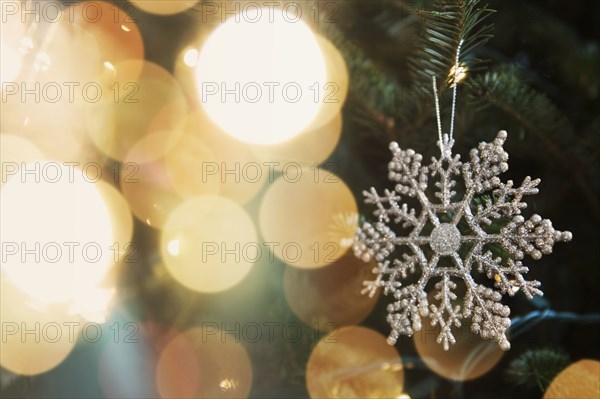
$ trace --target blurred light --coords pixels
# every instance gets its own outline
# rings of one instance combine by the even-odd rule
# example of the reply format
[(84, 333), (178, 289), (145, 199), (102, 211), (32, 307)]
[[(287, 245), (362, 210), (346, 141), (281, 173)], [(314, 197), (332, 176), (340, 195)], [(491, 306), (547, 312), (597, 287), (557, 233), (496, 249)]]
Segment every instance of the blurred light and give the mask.
[(67, 162), (87, 161), (94, 158), (93, 147), (85, 134), (84, 115), (84, 106), (96, 93), (92, 82), (98, 82), (98, 68), (99, 56), (95, 38), (78, 26), (63, 21), (69, 19), (64, 16), (61, 20), (48, 26), (43, 36), (37, 31), (30, 43), (32, 56), (26, 58), (28, 64), (23, 66), (24, 72), (9, 87), (3, 94), (2, 115), (2, 131), (14, 133), (30, 139), (50, 158)]
[(236, 342), (235, 338), (221, 330), (209, 328), (193, 328), (179, 335), (166, 346), (159, 359), (156, 369), (156, 378), (158, 390), (161, 398), (196, 398), (200, 397), (215, 398), (244, 398), (248, 396), (252, 383), (252, 367), (248, 356), (243, 346)]
[(157, 161), (140, 164), (133, 162), (128, 162), (124, 163), (120, 175), (120, 185), (123, 195), (127, 201), (134, 215), (145, 224), (154, 228), (162, 228), (170, 212), (181, 203), (181, 199), (174, 190), (164, 165), (164, 160), (162, 159)]
[(214, 124), (201, 109), (190, 114), (185, 123), (185, 133), (183, 137), (178, 143), (165, 157), (165, 164), (168, 174), (177, 193), (185, 198), (198, 195), (217, 194), (230, 199), (240, 204), (245, 204), (253, 198), (269, 179), (274, 180), (273, 170), (253, 153), (248, 145), (224, 133), (219, 127)]
[[(30, 376), (46, 372), (60, 364), (69, 354), (74, 347), (79, 336), (81, 324), (77, 316), (68, 314), (64, 307), (57, 306), (53, 307), (42, 304), (27, 296), (10, 281), (3, 271), (0, 275), (0, 323), (2, 327), (2, 340), (0, 340), (0, 365), (5, 369), (17, 374)], [(50, 279), (46, 284), (53, 284)], [(32, 279), (40, 278), (33, 275)]]
[[(150, 62), (139, 61), (126, 61), (115, 65), (116, 75), (112, 84), (105, 88), (106, 93), (97, 103), (89, 104), (86, 109), (86, 125), (88, 133), (96, 147), (115, 160), (137, 163), (149, 162), (158, 159), (173, 147), (181, 136), (180, 124), (187, 111), (187, 104), (182, 91), (175, 79), (163, 68)], [(141, 69), (140, 78), (135, 77)]]
[(306, 131), (285, 142), (278, 144), (261, 146), (257, 145), (252, 146), (253, 152), (264, 162), (269, 162), (274, 163), (275, 170), (280, 170), (291, 162), (296, 162), (304, 166), (309, 166), (323, 163), (329, 157), (336, 147), (339, 141), (342, 131), (342, 114), (338, 113), (326, 123), (315, 129)]
[(308, 391), (311, 398), (387, 398), (400, 396), (403, 392), (403, 384), (404, 376), (401, 359), (395, 348), (387, 344), (386, 338), (377, 332), (364, 327), (351, 326), (341, 328), (333, 333), (324, 337), (314, 348), (308, 361), (306, 372), (306, 378)]
[(199, 53), (197, 49), (190, 49), (185, 52), (184, 57), (184, 63), (191, 68), (193, 68), (197, 66)]
[(22, 55), (18, 51), (18, 50), (3, 42), (2, 40), (0, 43), (1, 48), (0, 61), (0, 81), (2, 89), (0, 90), (4, 89), (4, 83), (10, 82), (14, 82), (16, 78), (20, 72), (22, 67)]
[(455, 79), (456, 83), (461, 83), (467, 76), (468, 71), (468, 67), (463, 63), (461, 63), (458, 67), (454, 66), (451, 68), (450, 75), (453, 79), (453, 85)]
[(2, 133), (0, 136), (0, 151), (1, 173), (0, 188), (10, 178), (14, 178), (18, 171), (26, 162), (39, 161), (46, 159), (41, 150), (29, 140), (20, 136)]
[(585, 399), (593, 399), (600, 398), (600, 361), (589, 359), (583, 359), (572, 364), (558, 374), (551, 383), (544, 394), (544, 399), (572, 398)]
[[(161, 254), (168, 271), (181, 284), (196, 291), (210, 293), (229, 289), (243, 280), (260, 254), (254, 224), (245, 211), (238, 205), (230, 200), (216, 196), (199, 196), (187, 200), (173, 211), (164, 226), (161, 239)], [(176, 240), (178, 248), (177, 255), (171, 251)]]
[(20, 43), (26, 44), (24, 36), (26, 31), (26, 23), (22, 21), (18, 12), (13, 15), (5, 14), (5, 7), (1, 6), (1, 14), (2, 22), (0, 26), (0, 91), (4, 89), (4, 83), (9, 82), (14, 82), (21, 71), (23, 64), (23, 58), (30, 46), (24, 46)]
[(220, 177), (221, 173), (216, 173), (217, 178), (212, 175), (213, 171), (219, 168), (222, 160), (215, 157), (206, 140), (202, 140), (201, 136), (185, 133), (183, 137), (173, 149), (166, 155), (164, 163), (167, 173), (171, 181), (175, 191), (184, 198), (188, 198), (200, 195), (218, 194), (224, 181)]
[(290, 16), (283, 10), (278, 8), (271, 10), (257, 7), (252, 19), (233, 16), (219, 26), (206, 41), (200, 51), (196, 72), (197, 86), (202, 105), (212, 119), (229, 134), (243, 141), (258, 144), (274, 144), (290, 139), (308, 127), (318, 114), (321, 107), (321, 100), (326, 82), (325, 60), (314, 35), (302, 20), (289, 21)]
[[(35, 162), (20, 167), (19, 174), (7, 182), (0, 193), (1, 234), (4, 255), (7, 259), (2, 268), (14, 284), (30, 296), (43, 302), (56, 303), (74, 299), (99, 283), (112, 264), (113, 227), (110, 212), (95, 184), (87, 181), (82, 171), (54, 162)], [(4, 251), (10, 245), (11, 251)]]
[(170, 15), (180, 13), (194, 7), (200, 0), (150, 0), (152, 1), (144, 0), (130, 0), (135, 6), (144, 11), (152, 14), (163, 15)]
[(313, 270), (300, 269), (292, 267), (286, 267), (284, 278), (284, 288), (287, 301), (290, 307), (297, 316), (309, 326), (325, 331), (347, 325), (358, 324), (371, 312), (377, 301), (380, 291), (374, 297), (367, 297), (360, 294), (364, 281), (370, 279), (375, 262), (367, 265), (348, 251), (345, 255), (335, 262), (325, 267)]
[[(501, 350), (496, 342), (482, 339), (479, 335), (472, 332), (469, 324), (463, 322), (462, 326), (452, 329), (456, 341), (446, 352), (436, 340), (441, 331), (439, 324), (434, 327), (430, 325), (430, 318), (423, 318), (423, 328), (412, 336), (416, 349), (423, 361), (431, 370), (445, 378), (457, 381), (465, 381), (477, 378), (487, 373), (495, 367), (501, 359), (505, 352)], [(434, 297), (436, 291), (432, 290), (428, 296), (430, 303), (439, 303)]]
[(106, 342), (99, 360), (99, 383), (105, 398), (112, 399), (120, 399), (157, 398), (158, 394), (155, 384), (155, 369), (160, 353), (168, 342), (176, 336), (176, 331), (168, 327), (152, 322), (137, 323), (129, 322), (130, 318), (121, 317), (115, 321), (111, 320), (110, 337)]
[(73, 314), (78, 314), (88, 321), (96, 323), (103, 323), (106, 321), (110, 303), (112, 302), (116, 291), (114, 288), (110, 289), (90, 288), (84, 292), (80, 293), (75, 297), (72, 305), (68, 311)]
[[(277, 257), (292, 266), (308, 268), (319, 267), (334, 262), (346, 252), (357, 228), (357, 205), (352, 193), (343, 181), (330, 171), (318, 168), (300, 168), (288, 163), (283, 171), (283, 175), (274, 182), (265, 194), (260, 207), (260, 227), (265, 241), (278, 243), (271, 248)], [(346, 222), (345, 228), (340, 228), (338, 221), (341, 217)]]
[(321, 107), (320, 111), (307, 129), (310, 131), (318, 130), (325, 124), (331, 123), (332, 118), (336, 117), (341, 111), (341, 109), (345, 102), (348, 94), (349, 86), (349, 72), (345, 60), (337, 48), (327, 39), (319, 34), (315, 36), (325, 60), (327, 71), (327, 76), (324, 90), (320, 99)]
[[(130, 16), (121, 8), (105, 1), (93, 1), (93, 11), (88, 12), (94, 17), (87, 16), (86, 11), (82, 12), (81, 4), (74, 4), (70, 6), (72, 10), (66, 9), (63, 14), (73, 17), (61, 19), (69, 21), (73, 25), (82, 28), (94, 37), (99, 51), (98, 68), (109, 63), (113, 65), (126, 60), (142, 60), (144, 56), (144, 44), (138, 27), (135, 22), (136, 16)], [(136, 75), (132, 74), (132, 81), (136, 81)]]
[(167, 246), (167, 250), (170, 255), (174, 256), (178, 256), (180, 252), (179, 247), (179, 240), (174, 240), (170, 242), (169, 242)]

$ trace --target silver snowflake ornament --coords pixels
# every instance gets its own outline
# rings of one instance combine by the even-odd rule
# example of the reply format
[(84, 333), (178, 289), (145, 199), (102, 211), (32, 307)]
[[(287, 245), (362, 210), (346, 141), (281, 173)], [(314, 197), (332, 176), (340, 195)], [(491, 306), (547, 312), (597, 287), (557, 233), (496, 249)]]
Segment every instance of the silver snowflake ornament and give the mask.
[[(506, 333), (511, 324), (509, 307), (500, 303), (504, 293), (513, 296), (520, 290), (529, 298), (543, 295), (539, 282), (524, 279), (528, 269), (521, 261), (526, 254), (536, 259), (551, 252), (555, 241), (571, 241), (572, 233), (556, 231), (550, 221), (535, 215), (526, 220), (520, 213), (526, 206), (523, 196), (537, 194), (540, 180), (526, 177), (518, 187), (509, 179), (505, 184), (498, 176), (508, 169), (508, 156), (503, 147), (508, 133), (500, 131), (492, 143), (479, 143), (479, 147), (470, 151), (470, 162), (461, 162), (460, 156), (451, 154), (454, 141), (444, 134), (440, 143), (441, 155), (439, 159), (433, 158), (429, 166), (422, 165), (422, 156), (411, 150), (403, 150), (393, 141), (390, 146), (394, 158), (389, 164), (389, 179), (396, 184), (393, 190), (385, 190), (381, 196), (374, 188), (364, 192), (366, 203), (375, 205), (376, 223), (364, 223), (358, 232), (353, 248), (356, 255), (366, 261), (377, 260), (375, 281), (366, 281), (363, 292), (372, 295), (382, 286), (385, 295), (393, 295), (395, 301), (388, 306), (388, 321), (392, 328), (388, 341), (393, 345), (401, 334), (410, 336), (422, 328), (422, 318), (429, 317), (433, 326), (439, 325), (441, 331), (436, 340), (447, 350), (456, 341), (451, 328), (461, 326), (461, 321), (471, 319), (471, 330), (486, 339), (495, 339), (503, 350), (511, 348)], [(483, 278), (491, 281), (486, 285), (477, 281)], [(433, 295), (428, 296), (428, 289), (433, 289)], [(457, 199), (457, 191), (464, 193)]]

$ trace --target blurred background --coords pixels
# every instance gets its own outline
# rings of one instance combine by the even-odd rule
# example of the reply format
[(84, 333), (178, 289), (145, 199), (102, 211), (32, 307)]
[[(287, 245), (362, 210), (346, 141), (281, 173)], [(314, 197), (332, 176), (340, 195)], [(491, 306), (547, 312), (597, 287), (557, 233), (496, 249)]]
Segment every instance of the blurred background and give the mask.
[[(1, 232), (2, 236), (0, 378), (1, 397), (11, 398), (506, 398), (592, 398), (600, 396), (600, 252), (600, 5), (593, 1), (333, 1), (269, 2), (188, 0), (72, 1), (0, 0), (2, 13), (1, 94)], [(509, 170), (502, 179), (541, 178), (540, 193), (527, 199), (526, 217), (538, 212), (560, 230), (572, 231), (572, 243), (557, 243), (552, 254), (538, 260), (526, 259), (530, 279), (541, 280), (544, 296), (530, 301), (520, 293), (502, 300), (512, 308), (511, 345), (508, 352), (470, 332), (468, 324), (456, 330), (457, 343), (447, 353), (435, 342), (437, 329), (429, 326), (389, 347), (386, 316), (391, 297), (361, 295), (363, 281), (372, 279), (373, 264), (355, 258), (351, 248), (357, 226), (372, 217), (373, 208), (363, 203), (362, 190), (392, 188), (387, 179), (390, 140), (430, 158), (438, 155), (436, 122), (430, 75), (438, 77), (443, 125), (449, 125), (455, 48), (461, 35), (468, 37), (460, 66), (454, 152), (464, 157), (481, 141), (491, 141), (499, 130), (508, 130)]]

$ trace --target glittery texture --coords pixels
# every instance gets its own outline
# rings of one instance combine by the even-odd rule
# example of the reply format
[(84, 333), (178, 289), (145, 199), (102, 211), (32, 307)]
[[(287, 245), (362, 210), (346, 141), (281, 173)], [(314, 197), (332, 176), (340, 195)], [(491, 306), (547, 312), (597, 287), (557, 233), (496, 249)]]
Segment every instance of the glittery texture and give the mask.
[[(366, 223), (359, 230), (353, 247), (356, 255), (367, 261), (374, 257), (378, 264), (374, 271), (377, 279), (365, 282), (363, 293), (374, 294), (379, 287), (383, 287), (385, 295), (393, 295), (395, 301), (388, 306), (388, 321), (392, 328), (388, 341), (393, 345), (400, 335), (411, 335), (422, 328), (422, 317), (430, 317), (432, 327), (439, 324), (441, 331), (436, 340), (447, 350), (456, 341), (451, 328), (461, 326), (461, 320), (470, 318), (472, 331), (487, 339), (494, 339), (504, 351), (511, 347), (505, 333), (510, 326), (510, 308), (500, 302), (503, 294), (513, 295), (520, 290), (529, 298), (543, 293), (539, 290), (540, 282), (524, 280), (529, 269), (520, 262), (526, 254), (537, 260), (544, 254), (550, 254), (555, 241), (571, 241), (571, 233), (556, 231), (549, 220), (534, 215), (527, 220), (519, 213), (527, 206), (522, 200), (525, 195), (537, 194), (540, 180), (527, 177), (518, 188), (512, 181), (502, 182), (498, 176), (508, 169), (508, 154), (502, 149), (508, 133), (500, 131), (492, 143), (482, 143), (470, 153), (470, 163), (460, 162), (460, 156), (452, 154), (453, 140), (444, 135), (440, 146), (442, 154), (440, 159), (433, 158), (429, 166), (421, 165), (422, 156), (411, 150), (402, 150), (394, 141), (390, 146), (394, 159), (389, 163), (389, 179), (396, 184), (393, 190), (387, 190), (380, 196), (374, 188), (364, 192), (365, 202), (377, 206), (374, 215), (378, 218), (374, 224)], [(455, 189), (459, 176), (464, 183), (464, 196), (457, 201)], [(403, 197), (415, 198), (418, 209), (410, 209), (406, 203), (401, 203)], [(492, 255), (489, 243), (505, 249), (504, 256)], [(457, 302), (457, 283), (463, 283), (465, 295), (462, 302)], [(411, 231), (405, 235), (398, 235), (389, 225), (396, 225)], [(426, 194), (431, 179), (436, 181), (432, 187), (436, 199), (430, 200)], [(475, 277), (490, 279), (494, 288), (476, 282)], [(415, 283), (404, 285), (400, 282), (415, 273)], [(427, 287), (432, 279), (434, 296), (428, 298)], [(474, 198), (488, 193), (487, 200), (476, 202)], [(486, 229), (493, 222), (499, 229)], [(463, 233), (456, 227), (460, 224)]]

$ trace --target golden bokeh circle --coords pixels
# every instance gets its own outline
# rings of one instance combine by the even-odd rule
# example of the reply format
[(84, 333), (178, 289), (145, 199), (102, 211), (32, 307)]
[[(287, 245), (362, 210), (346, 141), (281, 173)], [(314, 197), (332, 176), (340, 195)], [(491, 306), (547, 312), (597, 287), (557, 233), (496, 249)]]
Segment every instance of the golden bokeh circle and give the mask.
[(195, 6), (200, 0), (150, 0), (152, 1), (144, 0), (129, 0), (132, 4), (145, 12), (158, 15), (171, 15), (183, 12)]
[(470, 325), (463, 323), (461, 327), (456, 327), (453, 332), (457, 343), (450, 345), (448, 352), (444, 350), (442, 345), (435, 342), (441, 330), (439, 326), (431, 327), (429, 318), (424, 318), (422, 330), (414, 333), (413, 339), (417, 352), (425, 364), (438, 375), (451, 380), (460, 381), (471, 380), (483, 376), (494, 368), (499, 362), (504, 354), (495, 341), (485, 340), (471, 331)]
[(18, 174), (20, 169), (29, 162), (36, 161), (40, 161), (45, 159), (43, 152), (31, 141), (23, 137), (17, 135), (1, 133), (0, 136), (0, 150), (1, 176), (0, 187), (12, 177)]
[(600, 397), (600, 361), (589, 359), (582, 359), (572, 364), (558, 374), (548, 387), (544, 395), (543, 399), (558, 399), (565, 398), (594, 399)]
[(320, 35), (315, 35), (317, 42), (324, 57), (326, 65), (327, 75), (324, 91), (321, 98), (319, 99), (322, 106), (318, 114), (306, 130), (309, 131), (318, 129), (325, 124), (330, 122), (332, 118), (339, 114), (346, 100), (349, 89), (349, 72), (345, 60), (337, 48), (326, 38)]
[(136, 23), (136, 15), (130, 15), (122, 8), (114, 4), (104, 1), (95, 1), (88, 4), (82, 3), (73, 4), (63, 12), (70, 18), (64, 20), (72, 19), (72, 25), (80, 27), (90, 33), (96, 40), (100, 55), (98, 68), (109, 73), (116, 64), (126, 60), (144, 59), (144, 45), (141, 33)]
[(367, 264), (354, 256), (353, 252), (349, 251), (339, 259), (326, 267), (310, 270), (286, 266), (284, 277), (284, 287), (286, 299), (290, 307), (296, 315), (309, 326), (323, 330), (330, 330), (333, 326), (338, 327), (360, 323), (373, 309), (379, 296), (380, 291), (373, 297), (361, 294), (364, 281), (370, 279), (372, 275), (372, 270), (375, 265), (374, 261)]
[(244, 209), (234, 202), (223, 197), (208, 195), (188, 199), (171, 212), (163, 228), (160, 242), (162, 258), (168, 271), (181, 284), (196, 291), (210, 293), (226, 290), (241, 282), (250, 271), (254, 263), (260, 258), (262, 249), (258, 245), (254, 224)]
[(172, 210), (180, 204), (182, 200), (175, 191), (164, 163), (164, 158), (157, 161), (140, 164), (133, 162), (126, 162), (122, 165), (119, 178), (121, 190), (123, 195), (127, 201), (134, 216), (148, 226), (159, 229), (162, 228)]
[(335, 331), (325, 337), (316, 345), (311, 354), (306, 368), (306, 382), (310, 398), (395, 398), (400, 396), (403, 392), (404, 375), (402, 362), (399, 354), (393, 346), (388, 345), (385, 337), (377, 332), (368, 328), (355, 326), (348, 326)]
[(113, 263), (112, 247), (114, 226), (109, 209), (97, 185), (86, 176), (83, 170), (52, 161), (27, 163), (21, 170), (19, 178), (10, 179), (3, 187), (0, 231), (4, 249), (8, 248), (3, 268), (13, 283), (30, 296), (46, 303), (61, 303), (85, 295), (90, 288), (97, 286)]
[[(212, 121), (202, 109), (197, 109), (188, 115), (184, 125), (185, 133), (189, 135), (185, 141), (176, 146), (167, 157), (167, 167), (177, 174), (185, 170), (188, 178), (180, 176), (174, 179), (178, 191), (183, 191), (184, 197), (191, 193), (205, 194), (214, 192), (218, 186), (218, 194), (240, 204), (244, 204), (252, 200), (266, 183), (273, 178), (274, 167), (259, 158), (248, 144), (240, 141), (227, 134)], [(188, 158), (187, 167), (175, 165), (182, 161), (175, 159), (180, 156)], [(188, 143), (198, 149), (199, 153), (195, 155), (190, 152), (191, 148), (184, 148)], [(181, 187), (181, 183), (190, 183), (188, 188)]]
[[(116, 65), (117, 75), (113, 78), (105, 81), (103, 91), (105, 93), (97, 103), (86, 105), (86, 123), (87, 131), (96, 147), (114, 160), (140, 163), (151, 162), (165, 155), (177, 142), (182, 135), (181, 122), (187, 114), (187, 102), (179, 85), (172, 75), (158, 65), (147, 61), (137, 60), (128, 60)], [(139, 77), (135, 78), (135, 74), (141, 69)]]
[(0, 343), (0, 366), (14, 373), (29, 376), (44, 373), (59, 365), (69, 355), (76, 343), (80, 330), (81, 323), (77, 316), (70, 314), (65, 306), (49, 306), (39, 302), (21, 292), (3, 272), (0, 276), (0, 321), (2, 325), (2, 339)]
[(336, 147), (340, 139), (342, 132), (342, 115), (339, 113), (327, 122), (314, 129), (305, 131), (289, 140), (279, 144), (260, 146), (256, 145), (252, 147), (253, 152), (264, 162), (269, 162), (273, 164), (274, 169), (281, 170), (288, 162), (296, 162), (306, 167), (321, 164), (329, 157)]
[(160, 355), (156, 369), (156, 383), (161, 398), (195, 398), (199, 397), (222, 398), (244, 398), (248, 396), (252, 383), (252, 365), (244, 347), (236, 341), (234, 337), (216, 328), (193, 328), (181, 334), (169, 342)]
[(217, 159), (209, 146), (196, 134), (186, 133), (177, 144), (165, 157), (164, 164), (174, 189), (181, 197), (186, 198), (201, 195), (215, 195), (220, 193), (223, 180), (217, 178), (207, 171), (217, 170), (221, 167), (219, 159)]
[(271, 243), (270, 247), (277, 257), (292, 266), (306, 268), (316, 268), (332, 263), (344, 255), (351, 245), (358, 224), (357, 205), (352, 193), (342, 179), (331, 172), (320, 168), (302, 168), (297, 164), (288, 163), (282, 170), (283, 174), (271, 185), (265, 194), (260, 207), (260, 226), (265, 242)]

